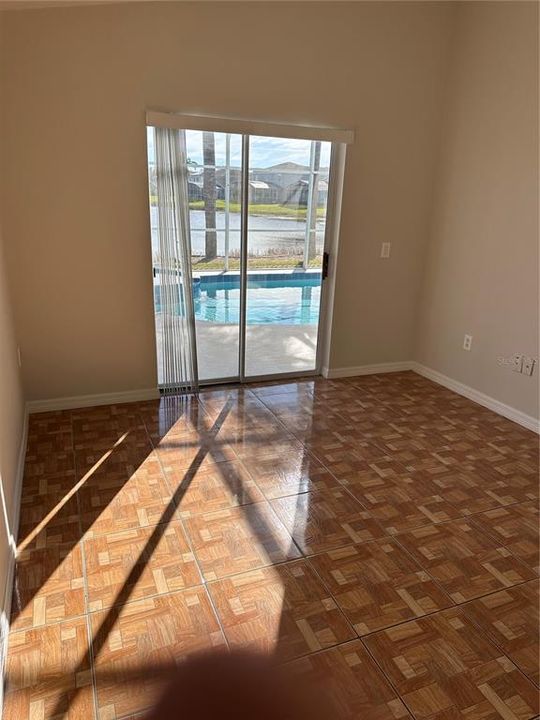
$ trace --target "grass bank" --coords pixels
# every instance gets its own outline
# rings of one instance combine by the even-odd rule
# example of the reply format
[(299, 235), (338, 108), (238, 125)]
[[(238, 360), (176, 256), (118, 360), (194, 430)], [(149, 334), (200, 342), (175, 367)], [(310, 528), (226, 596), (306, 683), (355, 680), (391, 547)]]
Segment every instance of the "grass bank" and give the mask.
[[(255, 215), (260, 215), (284, 217), (306, 218), (308, 208), (302, 207), (287, 206), (278, 204), (257, 204), (249, 203), (249, 213)], [(190, 209), (199, 210), (204, 210), (205, 204), (203, 200), (199, 201), (191, 201), (189, 204)], [(230, 213), (240, 213), (241, 209), (240, 203), (229, 203)], [(223, 212), (225, 208), (225, 200), (216, 200), (216, 209)], [(317, 217), (324, 217), (324, 208), (317, 208)]]
[[(249, 204), (249, 213), (255, 215), (306, 219), (307, 214), (307, 208), (303, 207), (286, 206), (277, 204)], [(189, 208), (195, 210), (205, 210), (205, 204), (203, 200), (199, 201), (190, 201)], [(229, 203), (230, 213), (240, 213), (241, 209), (240, 203)], [(224, 200), (216, 200), (216, 209), (219, 211), (225, 211), (225, 204)], [(325, 208), (317, 208), (317, 217), (321, 218), (325, 217)], [(151, 195), (150, 200), (152, 206), (157, 205), (157, 198)]]
[[(280, 257), (272, 258), (264, 257), (258, 258), (248, 258), (248, 269), (300, 269), (303, 263), (298, 258), (292, 257)], [(202, 258), (192, 257), (193, 270), (197, 272), (205, 270), (224, 270), (224, 260), (222, 257), (209, 260)], [(229, 258), (229, 270), (240, 270), (240, 258)], [(321, 258), (319, 257), (311, 261), (308, 266), (310, 268), (321, 268)]]

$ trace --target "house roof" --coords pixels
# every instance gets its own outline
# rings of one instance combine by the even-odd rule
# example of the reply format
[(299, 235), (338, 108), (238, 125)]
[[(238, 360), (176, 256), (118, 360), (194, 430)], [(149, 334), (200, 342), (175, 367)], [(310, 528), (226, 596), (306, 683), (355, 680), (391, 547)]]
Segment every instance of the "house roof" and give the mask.
[(301, 172), (309, 171), (309, 166), (300, 164), (293, 162), (288, 161), (281, 163), (263, 169), (268, 170), (293, 170)]

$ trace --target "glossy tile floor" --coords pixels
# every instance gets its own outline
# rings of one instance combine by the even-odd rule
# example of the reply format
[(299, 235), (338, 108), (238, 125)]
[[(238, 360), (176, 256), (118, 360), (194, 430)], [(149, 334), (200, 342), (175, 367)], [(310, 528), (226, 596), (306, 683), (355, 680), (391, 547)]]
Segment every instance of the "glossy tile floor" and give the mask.
[(411, 372), (328, 381), (321, 379), (200, 392), (200, 396), (34, 415), (30, 423), (8, 657), (5, 720), (142, 718), (159, 690), (164, 672), (186, 654), (210, 648), (249, 647), (276, 654), (294, 671), (313, 679), (336, 701), (336, 718), (375, 720), (413, 718), (530, 720), (538, 715), (538, 436)]

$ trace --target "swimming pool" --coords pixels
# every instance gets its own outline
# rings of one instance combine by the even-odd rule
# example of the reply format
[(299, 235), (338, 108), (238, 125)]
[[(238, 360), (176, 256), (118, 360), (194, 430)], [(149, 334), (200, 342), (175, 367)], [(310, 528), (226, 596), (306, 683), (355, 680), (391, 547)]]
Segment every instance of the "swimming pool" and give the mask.
[[(247, 292), (247, 325), (267, 324), (282, 324), (297, 325), (318, 324), (321, 292), (321, 271), (306, 271), (291, 273), (249, 273)], [(195, 318), (197, 321), (223, 324), (239, 324), (240, 311), (240, 276), (236, 271), (231, 273), (202, 275), (193, 279), (193, 294)], [(154, 272), (154, 296), (156, 313), (161, 313), (161, 289), (159, 271)], [(178, 312), (184, 314), (183, 303), (179, 300)]]
[[(319, 319), (321, 280), (320, 273), (312, 273), (300, 277), (286, 276), (274, 277), (270, 275), (249, 275), (247, 291), (247, 324), (317, 324)], [(228, 278), (225, 280), (212, 277), (201, 278), (201, 282), (194, 285), (195, 320), (217, 323), (238, 324), (239, 320), (240, 294), (240, 281), (237, 275), (232, 281)]]

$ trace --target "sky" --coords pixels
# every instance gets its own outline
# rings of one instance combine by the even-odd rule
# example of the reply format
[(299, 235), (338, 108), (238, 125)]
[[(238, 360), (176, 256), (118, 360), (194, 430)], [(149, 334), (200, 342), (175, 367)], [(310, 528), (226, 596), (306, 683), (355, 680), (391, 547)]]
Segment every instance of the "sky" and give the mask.
[[(263, 168), (285, 162), (293, 162), (304, 165), (309, 165), (311, 140), (300, 140), (251, 136), (250, 143), (250, 166), (254, 168)], [(189, 159), (202, 165), (202, 132), (186, 130), (186, 136), (187, 152)], [(230, 147), (231, 159), (231, 167), (241, 167), (241, 135), (231, 135)], [(224, 133), (215, 133), (216, 165), (225, 165), (226, 137)], [(330, 163), (330, 154), (331, 142), (321, 142), (321, 167), (328, 167)], [(154, 161), (153, 136), (152, 128), (148, 128), (148, 134), (150, 163)]]

